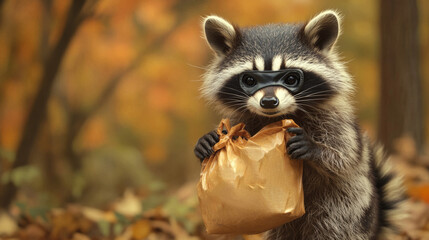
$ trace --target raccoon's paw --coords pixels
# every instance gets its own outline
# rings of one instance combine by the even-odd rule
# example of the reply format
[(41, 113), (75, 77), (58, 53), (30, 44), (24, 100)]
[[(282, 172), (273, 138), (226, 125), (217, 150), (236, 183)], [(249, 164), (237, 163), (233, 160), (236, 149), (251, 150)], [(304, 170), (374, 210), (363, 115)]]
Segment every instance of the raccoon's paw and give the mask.
[(310, 160), (314, 159), (316, 148), (317, 150), (317, 145), (306, 133), (302, 128), (297, 127), (293, 127), (286, 130), (290, 133), (295, 134), (295, 136), (291, 137), (287, 143), (286, 146), (287, 152), (292, 159), (309, 160)]
[(202, 161), (206, 158), (210, 157), (214, 152), (213, 150), (213, 146), (219, 141), (219, 135), (215, 132), (217, 131), (213, 131), (206, 134), (200, 138), (195, 146), (194, 151), (194, 153), (198, 159), (199, 157), (200, 161)]

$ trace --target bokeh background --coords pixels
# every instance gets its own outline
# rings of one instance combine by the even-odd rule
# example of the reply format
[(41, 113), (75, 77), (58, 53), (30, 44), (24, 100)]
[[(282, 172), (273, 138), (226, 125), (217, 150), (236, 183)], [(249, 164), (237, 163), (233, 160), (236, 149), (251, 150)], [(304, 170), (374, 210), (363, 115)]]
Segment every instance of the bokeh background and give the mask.
[[(195, 235), (201, 223), (198, 213), (194, 187), (199, 175), (200, 164), (193, 154), (193, 147), (198, 138), (215, 127), (221, 118), (200, 97), (201, 76), (212, 55), (202, 36), (201, 27), (202, 16), (216, 14), (242, 26), (281, 22), (303, 22), (326, 8), (336, 9), (343, 14), (343, 34), (338, 44), (340, 52), (356, 82), (355, 104), (360, 122), (372, 138), (377, 139), (380, 90), (380, 2), (371, 0), (267, 0), (263, 1), (231, 0), (99, 0), (77, 1), (63, 0), (0, 0), (0, 207), (10, 210), (14, 220), (25, 213), (30, 223), (50, 212), (52, 208), (67, 208), (69, 203), (116, 214), (114, 219), (93, 220), (103, 234), (122, 234), (131, 223), (139, 220), (129, 218), (126, 211), (132, 216), (155, 209), (162, 209), (170, 224), (173, 218), (191, 235)], [(421, 111), (423, 126), (419, 131), (428, 140), (429, 128), (425, 127), (429, 119), (428, 103), (429, 80), (429, 1), (419, 0), (417, 4), (418, 55), (416, 62), (419, 69), (423, 104)], [(412, 139), (404, 138), (405, 151), (424, 157), (426, 143), (415, 150)], [(127, 199), (132, 203), (122, 204), (127, 208), (138, 202), (134, 209), (121, 211), (119, 203)], [(120, 222), (122, 216), (127, 216), (128, 222)]]

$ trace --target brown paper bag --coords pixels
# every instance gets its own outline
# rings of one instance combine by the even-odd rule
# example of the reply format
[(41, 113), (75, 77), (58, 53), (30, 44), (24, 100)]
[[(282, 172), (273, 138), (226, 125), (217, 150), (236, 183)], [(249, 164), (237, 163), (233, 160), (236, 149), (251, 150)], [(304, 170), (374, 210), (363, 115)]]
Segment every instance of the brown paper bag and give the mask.
[[(204, 160), (198, 187), (198, 194), (202, 216), (208, 233), (225, 233), (248, 234), (260, 233), (276, 227), (300, 217), (305, 213), (302, 183), (302, 161), (290, 160), (286, 152), (285, 142), (291, 137), (285, 130), (289, 127), (298, 127), (292, 120), (283, 120), (269, 125), (265, 127), (252, 137), (244, 128), (244, 124), (239, 124), (231, 128), (228, 120), (223, 119), (217, 131), (220, 136), (220, 140), (213, 148), (216, 152), (208, 159)], [(224, 128), (228, 129), (228, 134), (221, 133)]]

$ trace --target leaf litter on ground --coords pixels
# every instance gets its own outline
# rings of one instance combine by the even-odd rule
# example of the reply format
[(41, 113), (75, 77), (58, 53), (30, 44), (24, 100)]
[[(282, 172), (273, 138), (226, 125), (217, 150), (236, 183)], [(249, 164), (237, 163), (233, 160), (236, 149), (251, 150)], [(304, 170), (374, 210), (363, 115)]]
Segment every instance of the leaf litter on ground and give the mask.
[[(31, 240), (36, 239), (63, 240), (67, 239), (78, 240), (136, 240), (140, 239), (157, 240), (171, 239), (190, 240), (206, 239), (211, 240), (262, 240), (262, 234), (256, 235), (208, 235), (205, 231), (199, 211), (195, 187), (196, 181), (190, 181), (169, 196), (163, 196), (158, 193), (141, 197), (129, 188), (125, 191), (123, 197), (113, 203), (105, 210), (74, 204), (62, 208), (46, 209), (42, 207), (31, 208), (22, 203), (15, 203), (8, 212), (0, 211), (0, 239), (16, 239)], [(409, 197), (407, 201), (408, 218), (403, 221), (401, 233), (392, 240), (420, 240), (429, 239), (429, 155), (418, 155), (412, 139), (408, 138), (401, 138), (396, 143), (395, 153), (390, 156), (397, 172), (402, 175)]]

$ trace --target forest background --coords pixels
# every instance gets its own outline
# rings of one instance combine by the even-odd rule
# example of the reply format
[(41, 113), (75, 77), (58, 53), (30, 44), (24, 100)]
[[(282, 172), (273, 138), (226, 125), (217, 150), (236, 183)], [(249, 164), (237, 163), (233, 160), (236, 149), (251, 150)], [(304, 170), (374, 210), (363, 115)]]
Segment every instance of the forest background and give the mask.
[[(130, 231), (143, 238), (153, 233), (157, 226), (146, 213), (169, 226), (157, 227), (168, 236), (204, 236), (198, 209), (195, 187), (201, 166), (193, 154), (193, 148), (198, 138), (215, 127), (221, 118), (198, 97), (202, 74), (212, 55), (202, 36), (201, 27), (202, 16), (216, 14), (242, 26), (281, 22), (303, 22), (324, 9), (335, 9), (343, 13), (343, 31), (338, 44), (341, 54), (356, 82), (355, 106), (362, 127), (374, 139), (380, 138), (391, 153), (411, 162), (426, 176), (429, 164), (427, 156), (429, 133), (428, 91), (429, 87), (429, 1), (392, 1), (400, 11), (396, 19), (402, 19), (412, 32), (402, 32), (407, 36), (415, 36), (414, 52), (403, 60), (412, 64), (411, 69), (404, 65), (405, 80), (413, 91), (405, 101), (405, 110), (410, 105), (417, 106), (406, 125), (411, 127), (410, 133), (398, 126), (395, 136), (386, 136), (382, 129), (386, 119), (403, 119), (402, 115), (408, 115), (395, 102), (387, 101), (381, 90), (389, 89), (382, 71), (386, 63), (382, 56), (384, 21), (390, 17), (383, 10), (387, 1), (357, 0), (287, 0), (250, 1), (246, 0), (126, 0), (0, 0), (0, 208), (5, 209), (0, 215), (0, 222), (9, 224), (0, 233), (14, 234), (19, 231), (26, 236), (29, 225), (39, 229), (40, 235), (68, 239), (75, 231), (84, 232), (81, 225), (70, 230), (70, 235), (61, 235), (52, 222), (57, 214), (82, 215), (97, 229), (90, 238), (120, 236)], [(411, 195), (420, 201), (429, 201), (429, 181), (410, 186)], [(142, 233), (128, 230), (137, 224), (148, 231)], [(402, 45), (389, 45), (389, 51), (401, 52)], [(396, 85), (402, 92), (406, 92), (408, 85)], [(96, 211), (98, 218), (87, 212)], [(59, 214), (51, 209), (62, 209)]]

